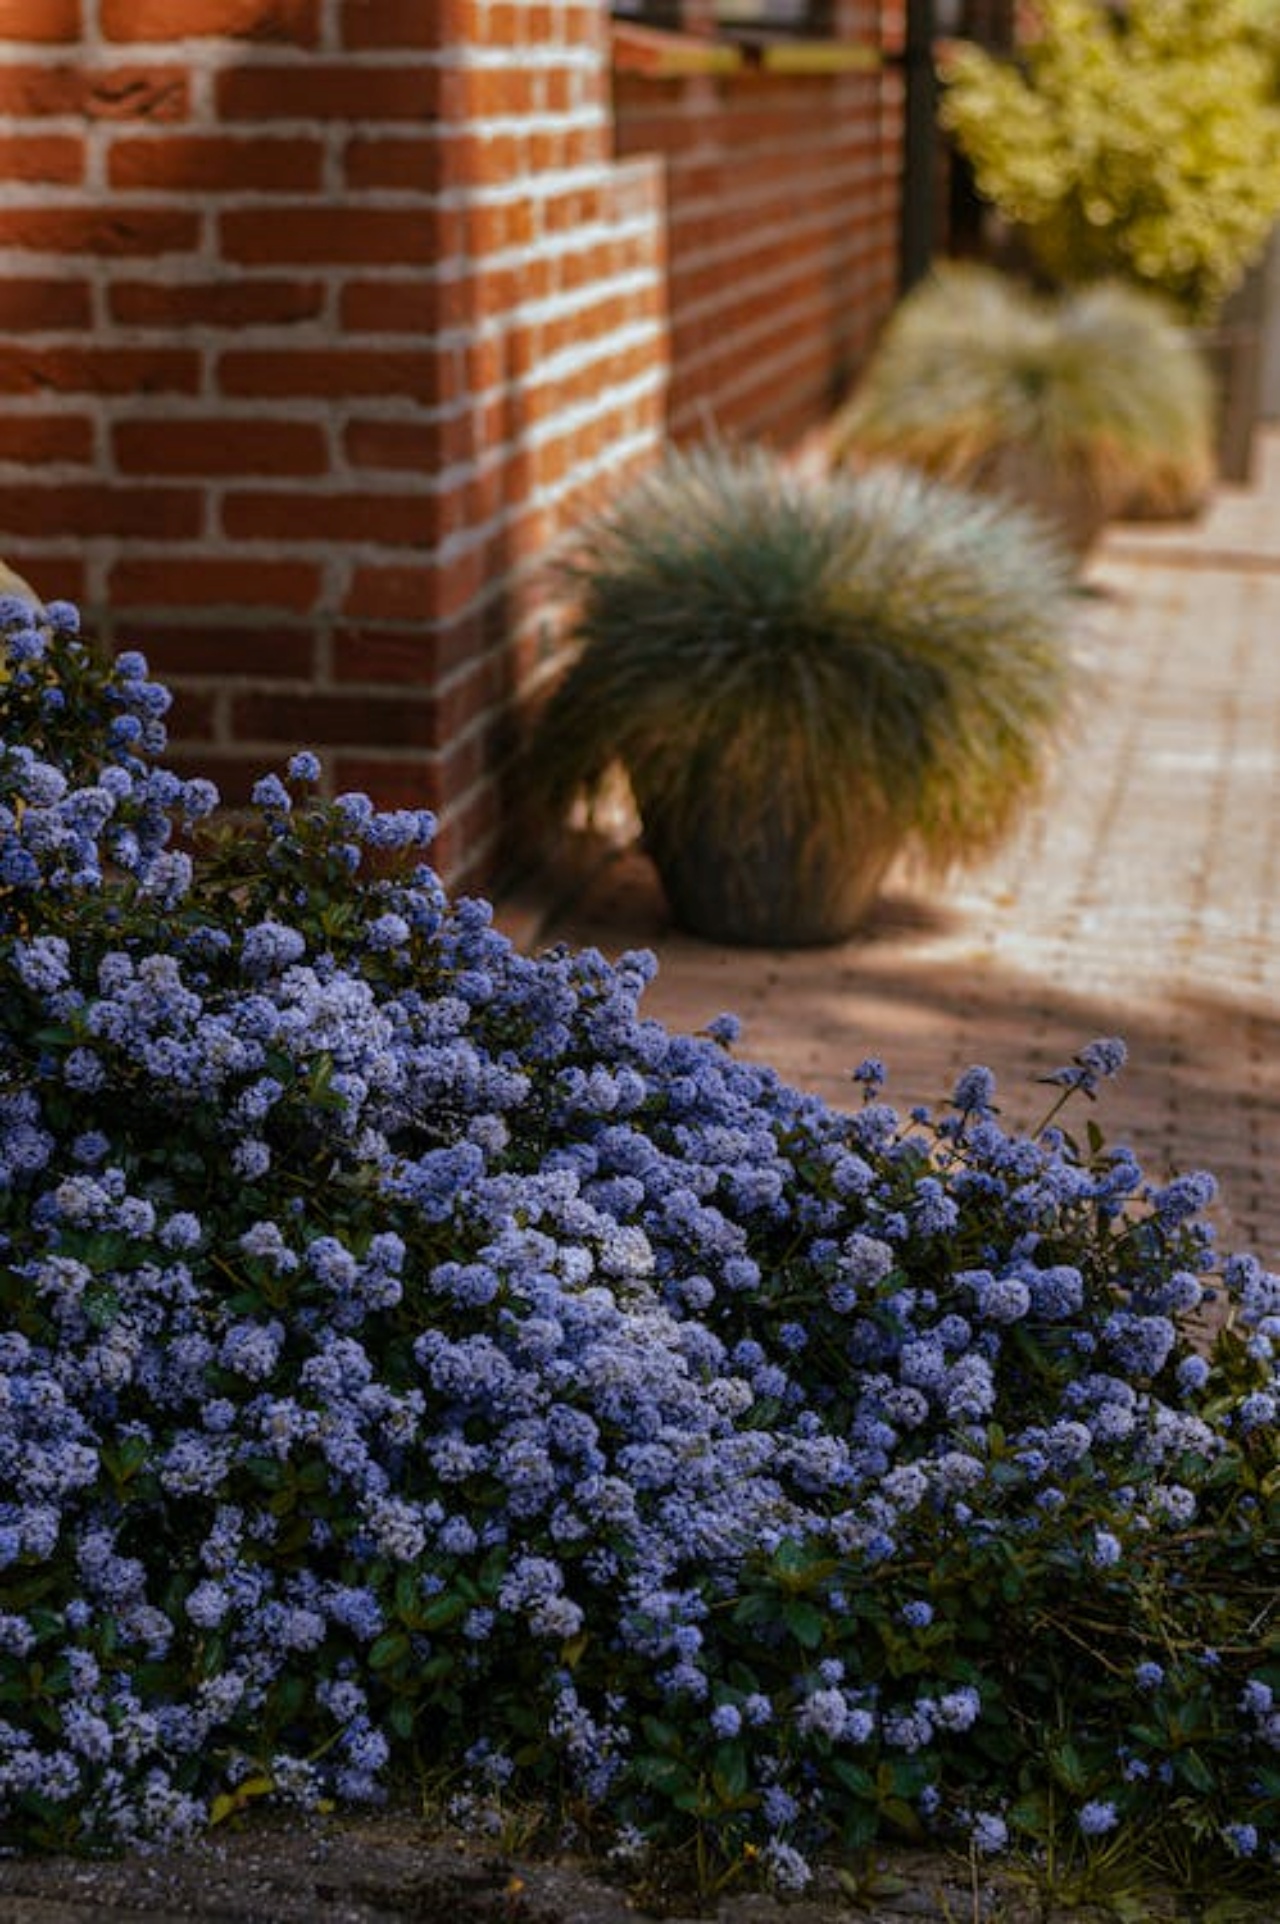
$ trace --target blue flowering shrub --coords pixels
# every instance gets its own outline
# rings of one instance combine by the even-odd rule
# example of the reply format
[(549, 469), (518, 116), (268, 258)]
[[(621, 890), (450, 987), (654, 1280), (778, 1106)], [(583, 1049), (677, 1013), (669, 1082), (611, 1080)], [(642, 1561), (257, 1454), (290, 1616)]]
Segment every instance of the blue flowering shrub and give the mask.
[[(1124, 1840), (1206, 1875), (1268, 1873), (1280, 1841), (1277, 1393), (1280, 1282), (1247, 1256), (1214, 1266), (1202, 1176), (1154, 1184), (1097, 1133), (1009, 1132), (985, 1071), (969, 1071), (937, 1117), (895, 1115), (869, 1062), (850, 1113), (838, 1113), (731, 1054), (732, 1023), (683, 1038), (640, 1013), (651, 957), (515, 953), (480, 901), (449, 902), (420, 855), (430, 818), (320, 797), (311, 755), (260, 782), (251, 826), (163, 764), (165, 693), (132, 653), (105, 667), (78, 638), (73, 608), (4, 602), (0, 706), (0, 1830), (25, 1849), (124, 1847), (177, 1838), (262, 1802), (361, 1804), (442, 1777), (478, 1811), (519, 1796), (631, 1851), (695, 1852), (704, 1885), (743, 1872), (795, 1891), (821, 1853), (857, 1853), (892, 1835), (1044, 1852), (1083, 1871)], [(1084, 1048), (1050, 1099), (1088, 1098), (1124, 1054), (1110, 1041)], [(1194, 1326), (1212, 1290), (1217, 1336)]]

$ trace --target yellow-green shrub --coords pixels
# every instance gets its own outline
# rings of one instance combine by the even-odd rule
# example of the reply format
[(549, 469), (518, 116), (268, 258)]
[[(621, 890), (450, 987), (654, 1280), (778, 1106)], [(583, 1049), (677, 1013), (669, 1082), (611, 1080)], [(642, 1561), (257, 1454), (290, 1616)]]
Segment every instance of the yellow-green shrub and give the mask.
[(1257, 0), (1134, 0), (1119, 14), (1100, 0), (1039, 0), (1036, 26), (1015, 63), (968, 44), (956, 49), (946, 72), (941, 117), (972, 166), (980, 192), (1023, 232), (1037, 260), (1052, 278), (1067, 285), (1118, 273), (1165, 293), (1193, 320), (1209, 319), (1260, 252), (1280, 212), (1280, 107), (1275, 94), (1275, 70), (1256, 27)]

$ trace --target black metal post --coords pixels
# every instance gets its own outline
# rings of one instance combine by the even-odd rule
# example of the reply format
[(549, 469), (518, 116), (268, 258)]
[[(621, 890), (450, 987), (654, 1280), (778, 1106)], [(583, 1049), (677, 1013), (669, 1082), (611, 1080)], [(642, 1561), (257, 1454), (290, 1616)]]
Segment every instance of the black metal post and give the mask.
[(934, 58), (935, 0), (908, 0), (904, 54), (905, 84), (905, 112), (900, 247), (900, 283), (904, 294), (929, 272), (934, 255), (937, 148), (937, 85)]

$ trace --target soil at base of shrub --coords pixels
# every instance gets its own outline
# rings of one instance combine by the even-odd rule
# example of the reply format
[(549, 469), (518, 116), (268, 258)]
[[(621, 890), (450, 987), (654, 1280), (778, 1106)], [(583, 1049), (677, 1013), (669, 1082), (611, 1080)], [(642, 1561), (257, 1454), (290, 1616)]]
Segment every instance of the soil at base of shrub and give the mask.
[[(177, 1924), (177, 1920), (226, 1920), (226, 1924), (373, 1924), (389, 1919), (440, 1920), (440, 1924), (636, 1924), (659, 1913), (580, 1859), (518, 1856), (402, 1814), (323, 1820), (259, 1820), (185, 1850), (95, 1860), (0, 1857), (0, 1924), (111, 1924), (111, 1920), (148, 1920), (150, 1924)], [(1104, 1924), (1114, 1914), (1103, 1908), (1050, 1906), (1013, 1873), (992, 1870), (976, 1886), (967, 1863), (933, 1852), (898, 1850), (876, 1857), (883, 1888), (855, 1898), (832, 1883), (814, 1895), (787, 1902), (759, 1893), (726, 1893), (700, 1914), (721, 1924), (1059, 1924)], [(1196, 1917), (1196, 1911), (1154, 1895), (1143, 1915), (1148, 1924)], [(1275, 1912), (1264, 1907), (1238, 1911), (1232, 1924), (1274, 1924)], [(678, 1913), (666, 1909), (666, 1924), (693, 1924), (692, 1903)]]

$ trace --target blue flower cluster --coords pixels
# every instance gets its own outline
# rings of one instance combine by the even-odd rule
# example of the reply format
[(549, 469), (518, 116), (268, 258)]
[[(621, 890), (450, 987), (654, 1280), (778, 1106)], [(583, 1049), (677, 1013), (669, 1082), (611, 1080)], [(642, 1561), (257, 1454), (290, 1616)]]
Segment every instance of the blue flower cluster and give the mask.
[[(609, 1807), (625, 1836), (705, 1828), (792, 1891), (823, 1844), (967, 1823), (979, 1850), (999, 1849), (1035, 1799), (1012, 1800), (1025, 1733), (1081, 1670), (1073, 1598), (1095, 1626), (1110, 1596), (1134, 1719), (1106, 1712), (1074, 1821), (1084, 1840), (1197, 1792), (1225, 1853), (1266, 1857), (1280, 1835), (1280, 1663), (1261, 1590), (1273, 1587), (1280, 1281), (1245, 1257), (1215, 1276), (1228, 1326), (1211, 1352), (1184, 1323), (1210, 1296), (1209, 1181), (1147, 1185), (1131, 1154), (1001, 1127), (986, 1071), (968, 1071), (939, 1119), (902, 1120), (881, 1099), (883, 1066), (861, 1065), (862, 1106), (839, 1113), (730, 1054), (733, 1024), (679, 1037), (641, 1013), (652, 957), (515, 953), (481, 901), (450, 902), (419, 856), (431, 818), (318, 795), (314, 756), (258, 784), (252, 821), (221, 825), (213, 791), (160, 766), (166, 697), (134, 654), (98, 665), (67, 607), (4, 603), (0, 843), (0, 1822), (29, 1848), (179, 1837), (267, 1793), (289, 1802), (384, 1797), (412, 1764), (469, 1770), (477, 1796), (515, 1779)], [(1106, 1039), (1057, 1079), (1088, 1093), (1124, 1059)], [(1200, 1749), (1231, 1761), (1205, 1788), (1186, 1775), (1191, 1699)], [(1215, 1530), (1227, 1565), (1211, 1600), (1192, 1579)], [(1132, 1606), (1164, 1589), (1162, 1626)]]

